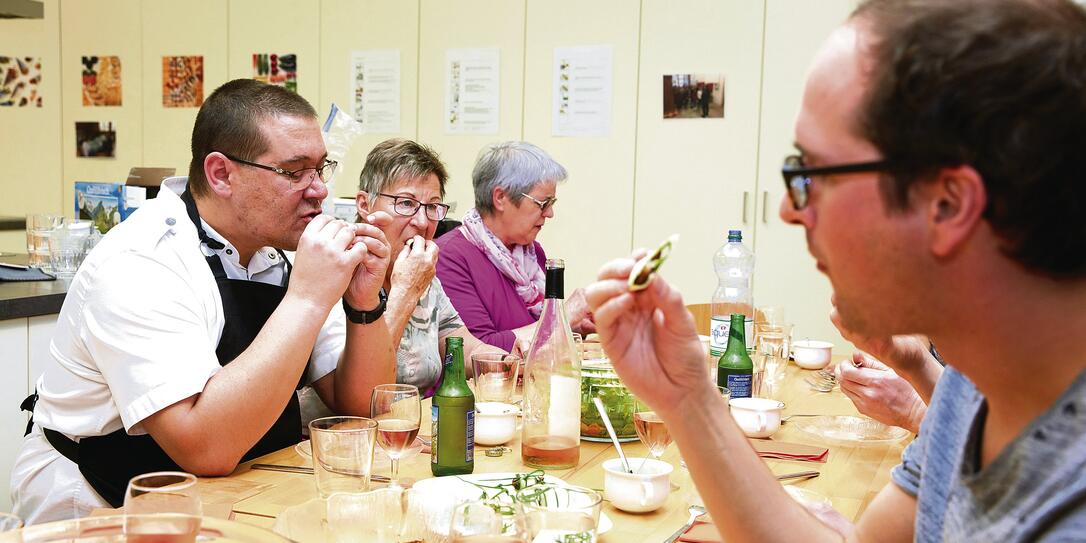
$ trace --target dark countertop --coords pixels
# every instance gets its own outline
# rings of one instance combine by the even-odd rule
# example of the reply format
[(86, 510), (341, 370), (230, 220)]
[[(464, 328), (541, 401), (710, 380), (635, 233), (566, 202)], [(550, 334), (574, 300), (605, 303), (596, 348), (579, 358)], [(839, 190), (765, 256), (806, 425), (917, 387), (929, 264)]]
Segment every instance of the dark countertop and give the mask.
[(25, 217), (19, 216), (14, 216), (0, 215), (0, 230), (25, 230)]
[[(0, 282), (0, 320), (22, 318), (59, 313), (64, 300), (69, 282), (64, 280), (53, 281)], [(27, 254), (0, 257), (0, 261), (21, 264), (26, 264)]]

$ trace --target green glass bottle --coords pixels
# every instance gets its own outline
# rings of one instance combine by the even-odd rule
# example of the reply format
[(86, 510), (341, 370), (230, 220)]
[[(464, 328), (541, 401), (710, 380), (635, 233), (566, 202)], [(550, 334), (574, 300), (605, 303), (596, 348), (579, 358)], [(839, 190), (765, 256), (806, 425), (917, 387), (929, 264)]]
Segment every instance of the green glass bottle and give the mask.
[(729, 337), (725, 353), (719, 358), (717, 380), (718, 386), (726, 387), (730, 392), (730, 398), (748, 398), (752, 396), (752, 378), (754, 366), (745, 346), (745, 315), (736, 313), (730, 316)]
[(470, 474), (474, 468), (474, 396), (466, 381), (464, 369), (463, 339), (459, 337), (446, 337), (443, 381), (432, 398), (432, 435), (431, 468), (433, 475), (438, 476)]

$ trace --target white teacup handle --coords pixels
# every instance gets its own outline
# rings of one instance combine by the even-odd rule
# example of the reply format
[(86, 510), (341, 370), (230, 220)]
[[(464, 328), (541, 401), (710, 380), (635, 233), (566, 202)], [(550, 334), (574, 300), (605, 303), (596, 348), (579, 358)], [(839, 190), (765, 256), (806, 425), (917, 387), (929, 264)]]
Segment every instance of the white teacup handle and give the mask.
[(649, 502), (653, 495), (654, 487), (650, 481), (644, 480), (641, 481), (642, 491), (640, 499), (640, 506), (646, 506)]

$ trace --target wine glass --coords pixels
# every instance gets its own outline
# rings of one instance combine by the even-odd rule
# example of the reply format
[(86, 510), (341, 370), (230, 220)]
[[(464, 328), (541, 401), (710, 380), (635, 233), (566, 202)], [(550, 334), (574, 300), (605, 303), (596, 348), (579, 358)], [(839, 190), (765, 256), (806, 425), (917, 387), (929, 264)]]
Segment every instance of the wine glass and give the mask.
[(145, 474), (134, 477), (129, 482), (124, 500), (125, 532), (129, 541), (149, 540), (194, 541), (201, 526), (202, 504), (196, 487), (197, 477), (189, 473), (164, 471)]
[(371, 395), (370, 411), (372, 418), (378, 422), (377, 442), (389, 457), (391, 462), (390, 487), (399, 487), (398, 478), (398, 462), (411, 447), (419, 431), (421, 416), (420, 398), (418, 388), (412, 385), (398, 384), (383, 384), (375, 387)]
[(658, 461), (672, 441), (670, 434), (663, 420), (653, 411), (648, 410), (647, 406), (639, 401), (637, 403), (638, 411), (634, 413), (633, 418), (635, 430), (641, 442), (647, 446), (653, 459)]
[(488, 542), (517, 543), (526, 543), (529, 539), (526, 517), (520, 504), (515, 502), (501, 502), (494, 500), (462, 502), (453, 508), (452, 522), (449, 532), (449, 543)]

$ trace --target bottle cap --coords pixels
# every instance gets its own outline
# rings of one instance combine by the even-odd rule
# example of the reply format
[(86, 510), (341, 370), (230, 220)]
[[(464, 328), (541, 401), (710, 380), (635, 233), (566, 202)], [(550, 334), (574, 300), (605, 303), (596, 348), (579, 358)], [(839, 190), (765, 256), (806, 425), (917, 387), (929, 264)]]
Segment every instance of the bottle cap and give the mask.
[(742, 230), (728, 230), (728, 242), (735, 241), (742, 241)]

